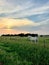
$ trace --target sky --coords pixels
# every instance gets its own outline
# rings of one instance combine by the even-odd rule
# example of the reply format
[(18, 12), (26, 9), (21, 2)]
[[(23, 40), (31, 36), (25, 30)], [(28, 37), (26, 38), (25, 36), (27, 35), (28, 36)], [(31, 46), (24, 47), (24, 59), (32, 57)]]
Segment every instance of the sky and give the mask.
[(0, 34), (13, 34), (26, 33), (31, 33), (44, 34), (49, 34), (49, 0), (0, 0)]

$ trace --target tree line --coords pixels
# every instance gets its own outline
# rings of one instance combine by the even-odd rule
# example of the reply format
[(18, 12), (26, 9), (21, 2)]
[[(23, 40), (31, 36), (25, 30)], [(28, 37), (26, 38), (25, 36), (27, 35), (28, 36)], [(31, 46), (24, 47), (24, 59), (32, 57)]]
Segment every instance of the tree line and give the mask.
[(23, 34), (25, 33), (22, 33), (18, 34), (4, 34), (0, 36), (18, 36), (22, 37), (33, 36), (34, 37), (39, 35), (37, 34), (33, 34), (29, 33)]

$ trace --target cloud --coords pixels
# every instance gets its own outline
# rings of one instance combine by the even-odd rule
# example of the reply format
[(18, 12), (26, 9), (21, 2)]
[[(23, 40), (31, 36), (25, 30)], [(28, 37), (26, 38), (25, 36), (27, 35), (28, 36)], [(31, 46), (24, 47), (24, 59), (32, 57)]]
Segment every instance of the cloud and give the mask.
[[(41, 3), (39, 4), (39, 3), (38, 4), (36, 2), (34, 2), (34, 0), (33, 1), (32, 0), (26, 0), (24, 1), (24, 0), (21, 0), (21, 1), (20, 0), (12, 0), (11, 2), (10, 0), (7, 1), (7, 0), (2, 0), (2, 1), (0, 1), (1, 3), (3, 3), (3, 4), (0, 4), (0, 17), (2, 15), (3, 17), (9, 17), (9, 18), (22, 18), (23, 17), (31, 16), (31, 15), (43, 14), (43, 13), (49, 13), (49, 4), (48, 4), (49, 2), (45, 4), (43, 4)], [(41, 6), (40, 4), (42, 4)], [(39, 2), (40, 2), (40, 1)], [(4, 15), (4, 16), (3, 16)]]
[[(3, 13), (7, 13), (16, 12), (14, 11), (18, 12), (18, 11), (26, 9), (32, 6), (34, 4), (31, 4), (31, 1), (29, 1), (25, 0), (27, 1), (21, 0), (22, 1), (18, 0), (10, 0), (12, 1), (8, 0), (9, 1), (5, 0), (1, 0), (0, 3), (1, 3), (0, 6), (0, 12)], [(16, 2), (16, 3), (15, 4), (15, 2)], [(24, 6), (24, 4), (25, 4), (25, 5)], [(30, 4), (30, 5), (29, 6), (29, 4)]]
[(0, 29), (0, 35), (5, 34), (14, 34), (25, 33), (30, 33), (27, 31), (19, 30), (15, 29), (17, 30), (11, 29)]
[(36, 23), (30, 20), (26, 19), (15, 19), (5, 18), (1, 18), (0, 21), (0, 28), (8, 28), (6, 29), (10, 28), (9, 29), (13, 27), (17, 27), (24, 26), (30, 26), (28, 25), (33, 26), (38, 26), (39, 24), (40, 23)]
[[(41, 21), (36, 23), (37, 22), (32, 21), (28, 19), (15, 19), (5, 18), (1, 18), (0, 21), (0, 30), (4, 30), (0, 32), (5, 33), (7, 33), (5, 32), (12, 34), (10, 33), (15, 33), (13, 32), (14, 30), (16, 34), (16, 30), (18, 34), (18, 32), (24, 32), (24, 33), (28, 32), (33, 33), (43, 34), (44, 32), (44, 34), (48, 34), (49, 32), (49, 19), (45, 20), (44, 19), (41, 23)], [(11, 31), (10, 32), (10, 30), (11, 30)], [(46, 32), (47, 32), (48, 33), (46, 33)]]
[[(49, 34), (49, 19), (47, 19), (39, 22), (37, 22), (37, 24), (35, 23), (36, 25), (33, 26), (32, 24), (31, 25), (20, 26), (20, 27), (12, 27), (12, 29), (13, 29), (15, 30), (18, 29), (19, 30), (27, 31), (31, 33), (38, 33), (38, 34)], [(38, 25), (37, 25), (38, 24)]]
[[(17, 30), (21, 30), (18, 32), (22, 31), (27, 32), (25, 31), (29, 32), (40, 33), (46, 33), (46, 31), (48, 35), (49, 31), (49, 28), (48, 30), (49, 26), (49, 0), (36, 0), (38, 1), (34, 0), (0, 0), (0, 31), (4, 32), (2, 31), (3, 29), (5, 33), (5, 29), (8, 30), (6, 29), (11, 29), (16, 31)], [(1, 31), (1, 29), (2, 29), (2, 30)], [(12, 33), (12, 32), (11, 31), (11, 33)]]

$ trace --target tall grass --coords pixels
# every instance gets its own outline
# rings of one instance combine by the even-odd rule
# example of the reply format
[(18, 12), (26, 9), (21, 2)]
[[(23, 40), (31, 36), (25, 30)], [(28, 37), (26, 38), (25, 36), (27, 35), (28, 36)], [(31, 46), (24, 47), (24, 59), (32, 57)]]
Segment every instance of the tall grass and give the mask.
[(3, 63), (3, 65), (49, 65), (49, 40), (46, 40), (46, 45), (44, 48), (44, 38), (39, 38), (39, 40), (37, 44), (34, 44), (34, 42), (28, 40), (28, 38), (24, 37), (0, 37), (0, 63)]

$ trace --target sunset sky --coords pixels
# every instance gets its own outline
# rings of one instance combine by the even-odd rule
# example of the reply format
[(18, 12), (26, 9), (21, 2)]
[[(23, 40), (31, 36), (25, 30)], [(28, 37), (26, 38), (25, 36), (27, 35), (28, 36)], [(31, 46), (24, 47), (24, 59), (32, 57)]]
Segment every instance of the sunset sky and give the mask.
[(30, 33), (28, 32), (32, 33), (43, 34), (49, 34), (49, 0), (0, 0), (0, 34), (14, 34), (18, 33), (16, 34), (21, 33)]

